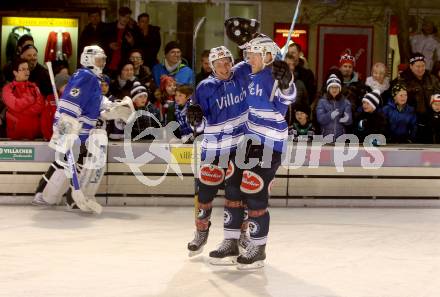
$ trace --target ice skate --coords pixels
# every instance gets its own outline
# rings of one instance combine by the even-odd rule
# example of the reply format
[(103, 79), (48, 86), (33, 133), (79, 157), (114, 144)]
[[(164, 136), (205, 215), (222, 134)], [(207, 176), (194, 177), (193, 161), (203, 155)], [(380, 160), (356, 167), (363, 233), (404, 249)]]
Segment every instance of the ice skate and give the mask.
[(238, 257), (237, 260), (238, 264), (237, 269), (242, 270), (249, 270), (256, 269), (264, 267), (264, 261), (266, 257), (265, 250), (265, 246), (267, 245), (258, 245), (258, 246), (251, 243), (250, 243), (247, 248), (245, 252)]
[(244, 252), (249, 245), (250, 243), (250, 237), (247, 231), (249, 230), (242, 230), (240, 234), (240, 237), (238, 241), (239, 247), (241, 252), (244, 253)]
[(215, 265), (222, 266), (237, 265), (237, 258), (239, 254), (239, 247), (237, 239), (224, 239), (221, 243), (216, 250), (209, 252), (210, 260), (210, 264)]
[(203, 231), (196, 230), (194, 239), (190, 242), (189, 242), (187, 247), (189, 251), (189, 257), (192, 257), (202, 253), (204, 245), (208, 242), (207, 241), (209, 234), (209, 228), (211, 224), (209, 221), (208, 229)]

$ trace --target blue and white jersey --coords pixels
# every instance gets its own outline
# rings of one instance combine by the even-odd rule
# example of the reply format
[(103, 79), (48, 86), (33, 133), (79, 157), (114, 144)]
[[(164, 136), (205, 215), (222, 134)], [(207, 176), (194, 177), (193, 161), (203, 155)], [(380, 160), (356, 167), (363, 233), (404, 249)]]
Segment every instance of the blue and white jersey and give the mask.
[(289, 89), (283, 93), (278, 88), (275, 93), (274, 100), (270, 102), (270, 98), (274, 82), (271, 71), (271, 67), (265, 67), (262, 71), (249, 75), (250, 81), (248, 88), (248, 95), (246, 99), (249, 109), (248, 119), (245, 126), (245, 134), (253, 134), (257, 136), (261, 142), (261, 144), (270, 146), (274, 151), (283, 152), (283, 145), (288, 137), (288, 129), (285, 117), (289, 105), (295, 102), (296, 98), (296, 90), (295, 85), (291, 83)]
[(185, 104), (184, 106), (179, 106), (176, 104), (175, 110), (175, 114), (176, 120), (179, 124), (180, 135), (183, 143), (184, 142), (185, 143), (193, 134), (193, 130), (187, 120), (187, 111), (189, 104), (190, 106), (190, 101), (188, 100)]
[(75, 118), (83, 125), (79, 135), (80, 140), (84, 143), (88, 138), (91, 129), (95, 128), (97, 120), (100, 115), (100, 108), (102, 99), (100, 82), (97, 76), (90, 70), (86, 68), (81, 68), (74, 73), (68, 82), (61, 97), (55, 114), (54, 125), (56, 125), (59, 118), (63, 113)]
[(245, 63), (240, 63), (233, 67), (231, 78), (227, 80), (221, 80), (212, 75), (198, 84), (192, 99), (194, 104), (199, 104), (203, 111), (205, 124), (204, 133), (204, 138), (202, 142), (202, 159), (204, 159), (208, 150), (210, 156), (216, 156), (226, 154), (235, 150), (244, 133), (244, 125), (247, 119), (248, 106), (245, 99), (247, 95), (248, 74), (250, 73), (250, 66)]

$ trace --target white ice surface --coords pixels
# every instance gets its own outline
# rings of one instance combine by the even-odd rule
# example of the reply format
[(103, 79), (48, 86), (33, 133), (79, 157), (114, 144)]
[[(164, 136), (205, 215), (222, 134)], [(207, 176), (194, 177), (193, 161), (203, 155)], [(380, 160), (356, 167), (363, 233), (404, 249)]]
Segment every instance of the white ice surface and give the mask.
[(271, 209), (271, 223), (265, 269), (253, 272), (238, 271), (233, 267), (214, 267), (208, 264), (208, 252), (218, 244), (222, 237), (222, 209), (214, 209), (213, 225), (208, 243), (202, 255), (192, 259), (187, 258), (186, 243), (193, 237), (193, 209), (188, 207), (107, 207), (101, 216), (65, 212), (63, 208), (49, 209), (21, 206), (0, 206), (0, 297), (21, 297), (146, 297), (150, 296), (173, 297), (245, 297), (249, 296), (308, 297), (440, 297), (440, 209), (329, 209), (279, 208)]

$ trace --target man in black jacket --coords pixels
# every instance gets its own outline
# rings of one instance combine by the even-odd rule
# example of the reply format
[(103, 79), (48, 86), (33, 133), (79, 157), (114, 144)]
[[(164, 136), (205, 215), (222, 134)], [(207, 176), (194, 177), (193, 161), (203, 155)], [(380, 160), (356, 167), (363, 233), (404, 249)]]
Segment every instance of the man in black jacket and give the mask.
[(145, 65), (152, 69), (153, 66), (158, 63), (157, 59), (157, 55), (161, 46), (160, 27), (149, 24), (150, 19), (148, 13), (141, 13), (137, 19), (141, 34), (138, 46), (143, 51), (144, 55), (144, 59)]

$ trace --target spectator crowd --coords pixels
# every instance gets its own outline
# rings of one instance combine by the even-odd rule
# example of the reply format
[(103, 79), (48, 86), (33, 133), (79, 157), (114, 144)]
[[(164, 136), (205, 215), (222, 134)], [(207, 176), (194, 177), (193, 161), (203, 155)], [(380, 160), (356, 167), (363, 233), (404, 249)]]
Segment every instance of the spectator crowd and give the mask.
[[(426, 21), (421, 34), (413, 36), (411, 40), (413, 52), (408, 64), (400, 65), (398, 77), (391, 81), (387, 75), (389, 71), (384, 63), (378, 62), (372, 65), (371, 77), (362, 78), (356, 70), (356, 58), (348, 51), (340, 54), (339, 65), (329, 69), (322, 86), (317, 86), (314, 73), (308, 67), (307, 61), (302, 54), (300, 45), (295, 43), (289, 45), (285, 60), (294, 76), (298, 99), (289, 109), (286, 115), (290, 135), (296, 140), (311, 140), (318, 135), (329, 136), (334, 143), (340, 135), (355, 134), (361, 142), (367, 141), (374, 145), (383, 145), (381, 137), (368, 137), (373, 134), (384, 135), (387, 143), (414, 143), (431, 144), (440, 142), (440, 61), (434, 61), (440, 52), (440, 44), (435, 26)], [(128, 7), (119, 7), (117, 21), (108, 23), (101, 22), (99, 11), (89, 11), (89, 22), (80, 35), (77, 52), (81, 53), (84, 46), (95, 44), (104, 49), (107, 59), (101, 86), (103, 94), (113, 101), (129, 96), (136, 110), (148, 111), (133, 122), (132, 135), (133, 139), (148, 127), (158, 127), (177, 120), (181, 128), (174, 135), (185, 143), (192, 142), (192, 131), (186, 122), (186, 112), (195, 85), (210, 75), (209, 50), (203, 51), (200, 58), (201, 66), (200, 72), (196, 74), (182, 55), (182, 50), (178, 41), (172, 41), (163, 46), (164, 52), (164, 61), (157, 60), (161, 44), (160, 28), (150, 24), (150, 16), (144, 12), (134, 20)], [(0, 137), (18, 140), (50, 139), (52, 132), (52, 124), (56, 109), (56, 105), (47, 69), (38, 62), (38, 51), (31, 35), (22, 35), (17, 42), (15, 58), (3, 67), (0, 82), (2, 88), (0, 106)], [(56, 90), (60, 96), (69, 79), (69, 64), (54, 60), (53, 67), (55, 78)], [(115, 120), (107, 123), (109, 138), (115, 140), (124, 138), (124, 122)], [(157, 121), (146, 114), (154, 115)], [(141, 139), (152, 139), (147, 135)]]

